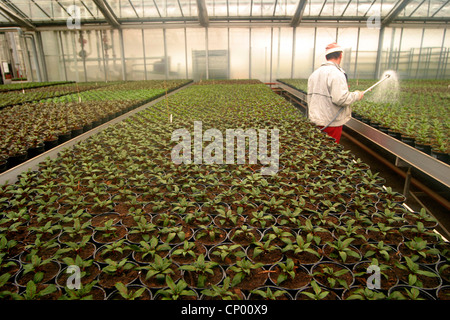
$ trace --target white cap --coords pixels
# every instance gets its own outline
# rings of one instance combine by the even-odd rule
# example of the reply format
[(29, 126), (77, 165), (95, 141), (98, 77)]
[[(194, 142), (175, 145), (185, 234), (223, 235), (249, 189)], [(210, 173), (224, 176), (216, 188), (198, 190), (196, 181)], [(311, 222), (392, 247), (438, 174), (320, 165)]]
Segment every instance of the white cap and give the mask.
[(341, 52), (343, 51), (342, 47), (337, 44), (335, 42), (328, 45), (327, 45), (325, 53), (325, 56), (331, 53), (336, 52)]

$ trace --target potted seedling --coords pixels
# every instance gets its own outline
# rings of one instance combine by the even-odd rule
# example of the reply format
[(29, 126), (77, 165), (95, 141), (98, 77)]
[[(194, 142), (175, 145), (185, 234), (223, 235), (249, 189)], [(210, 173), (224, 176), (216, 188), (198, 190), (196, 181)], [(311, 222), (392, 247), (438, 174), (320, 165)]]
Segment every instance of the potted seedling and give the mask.
[(190, 287), (201, 288), (208, 287), (212, 285), (216, 285), (220, 283), (224, 277), (224, 273), (223, 270), (218, 263), (211, 261), (205, 261), (205, 256), (201, 253), (197, 258), (197, 260), (190, 264), (181, 265), (180, 269), (185, 271), (183, 274), (183, 278)]
[(308, 287), (297, 292), (295, 299), (298, 300), (339, 300), (339, 296), (333, 291), (331, 290), (327, 290), (324, 288), (318, 285), (317, 281), (312, 280), (311, 283), (311, 287)]
[(171, 248), (168, 244), (160, 244), (158, 238), (154, 236), (147, 242), (142, 240), (139, 244), (139, 246), (133, 245), (129, 246), (133, 249), (133, 259), (139, 263), (149, 263), (154, 261), (156, 255), (157, 255), (163, 258), (167, 256)]
[(194, 262), (200, 254), (207, 254), (207, 249), (203, 244), (199, 242), (192, 242), (185, 240), (184, 242), (176, 245), (170, 253), (171, 259), (180, 264), (186, 264)]
[(231, 279), (227, 276), (223, 281), (222, 286), (216, 285), (211, 285), (211, 287), (207, 289), (203, 289), (201, 292), (202, 296), (201, 295), (202, 300), (244, 300), (245, 296), (243, 294), (241, 290), (231, 287)]
[(318, 247), (313, 244), (313, 240), (314, 236), (310, 233), (304, 238), (298, 234), (293, 241), (291, 238), (283, 238), (284, 245), (282, 247), (282, 251), (288, 257), (303, 264), (310, 265), (318, 262), (322, 259), (319, 251), (321, 251)]
[(155, 296), (155, 300), (197, 300), (198, 296), (196, 292), (191, 289), (187, 289), (188, 287), (187, 283), (181, 279), (176, 283), (172, 280), (170, 276), (168, 276), (166, 281), (167, 287), (157, 291)]
[(251, 290), (261, 286), (265, 283), (268, 277), (267, 273), (264, 269), (262, 263), (255, 263), (245, 257), (244, 259), (238, 261), (233, 265), (228, 267), (226, 271), (227, 275), (232, 278), (231, 286), (239, 288), (245, 290)]
[(271, 273), (269, 273), (269, 277), (273, 283), (280, 287), (287, 289), (299, 289), (309, 284), (311, 279), (311, 275), (310, 275), (308, 270), (297, 262), (290, 258), (287, 258), (286, 261), (281, 261), (274, 265), (270, 269)]
[(121, 282), (127, 285), (137, 279), (139, 275), (137, 266), (135, 263), (131, 262), (125, 258), (119, 261), (115, 261), (108, 259), (105, 260), (106, 266), (102, 268), (102, 272), (98, 276), (99, 284), (104, 288), (113, 288), (117, 282)]
[(250, 292), (249, 299), (252, 300), (292, 300), (292, 296), (285, 290), (276, 287), (272, 287), (268, 286), (269, 287), (263, 287), (255, 289)]

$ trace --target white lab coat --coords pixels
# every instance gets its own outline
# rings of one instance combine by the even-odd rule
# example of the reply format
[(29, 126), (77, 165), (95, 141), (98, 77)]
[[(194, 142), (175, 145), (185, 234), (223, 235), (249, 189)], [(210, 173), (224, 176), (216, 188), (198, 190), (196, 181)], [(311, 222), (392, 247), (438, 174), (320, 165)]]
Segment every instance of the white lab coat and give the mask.
[(360, 99), (358, 92), (349, 92), (348, 85), (344, 70), (340, 66), (333, 62), (327, 61), (311, 74), (308, 80), (308, 94), (307, 98), (308, 106), (308, 117), (313, 123), (319, 126), (325, 126), (330, 123), (342, 107), (346, 107), (331, 124), (330, 127), (341, 126), (351, 119), (351, 110), (350, 105)]

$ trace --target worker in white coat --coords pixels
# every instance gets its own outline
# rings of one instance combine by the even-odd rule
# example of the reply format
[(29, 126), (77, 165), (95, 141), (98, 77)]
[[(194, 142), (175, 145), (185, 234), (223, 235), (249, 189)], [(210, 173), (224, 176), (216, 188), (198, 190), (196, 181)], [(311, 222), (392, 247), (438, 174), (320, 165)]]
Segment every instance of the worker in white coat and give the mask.
[(343, 50), (337, 43), (332, 43), (326, 47), (325, 56), (327, 61), (311, 74), (308, 80), (308, 94), (307, 98), (308, 106), (308, 118), (322, 130), (332, 137), (339, 143), (342, 131), (342, 127), (351, 117), (351, 109), (350, 105), (363, 98), (364, 93), (359, 91), (351, 92), (349, 90), (346, 72), (339, 66), (342, 60)]

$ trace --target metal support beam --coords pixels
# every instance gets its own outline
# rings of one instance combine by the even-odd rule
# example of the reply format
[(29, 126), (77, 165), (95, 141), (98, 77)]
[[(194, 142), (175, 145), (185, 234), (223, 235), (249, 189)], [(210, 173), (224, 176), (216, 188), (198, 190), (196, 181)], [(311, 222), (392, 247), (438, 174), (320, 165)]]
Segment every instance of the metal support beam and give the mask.
[(93, 0), (93, 1), (96, 5), (107, 21), (110, 25), (114, 28), (120, 29), (121, 26), (116, 16), (107, 3), (103, 0)]
[(381, 26), (382, 28), (389, 25), (393, 20), (395, 20), (400, 13), (412, 0), (404, 0), (396, 3), (396, 4), (381, 22)]
[(208, 27), (209, 23), (209, 19), (206, 5), (205, 0), (197, 0), (198, 15), (199, 21), (201, 26), (206, 27)]
[(300, 23), (302, 19), (303, 15), (307, 2), (307, 0), (300, 0), (297, 7), (293, 17), (290, 24), (292, 28), (293, 27), (297, 27)]
[(374, 74), (375, 79), (378, 79), (380, 77), (381, 67), (381, 59), (384, 36), (384, 33), (385, 29), (386, 28), (382, 27), (380, 29), (379, 35), (377, 52), (375, 70), (375, 76)]
[(2, 3), (0, 3), (0, 11), (10, 19), (17, 23), (20, 27), (24, 28), (27, 30), (33, 31), (36, 30), (36, 27), (28, 21), (16, 13), (12, 11), (9, 7)]

